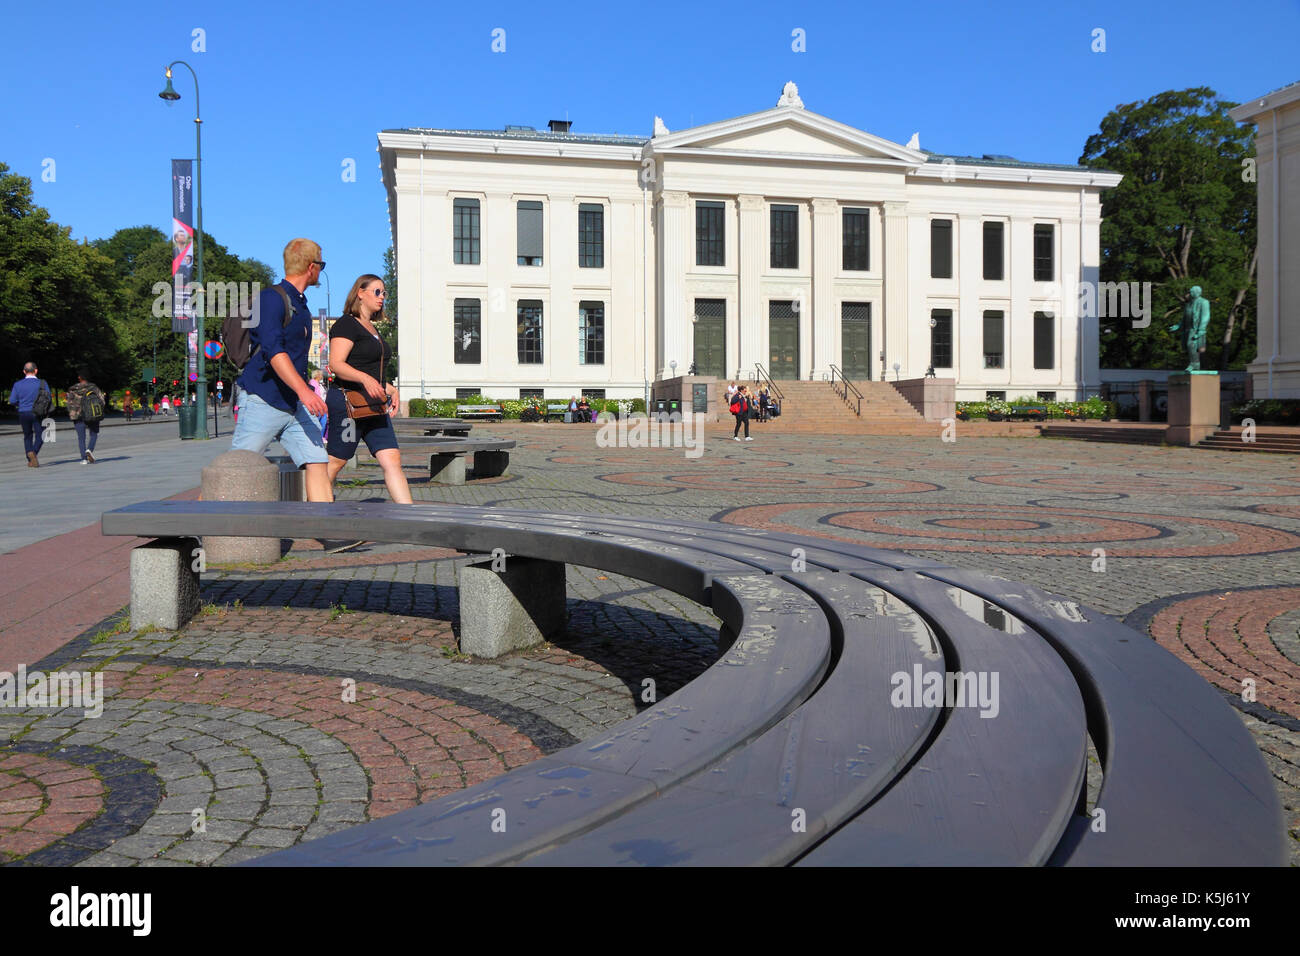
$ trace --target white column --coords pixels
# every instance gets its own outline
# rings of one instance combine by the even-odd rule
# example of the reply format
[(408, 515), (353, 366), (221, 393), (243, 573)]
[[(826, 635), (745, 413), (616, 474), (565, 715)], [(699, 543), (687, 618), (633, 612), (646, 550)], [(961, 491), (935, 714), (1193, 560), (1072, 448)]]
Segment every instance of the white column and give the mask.
[(746, 372), (752, 371), (756, 362), (768, 363), (766, 327), (760, 285), (768, 234), (765, 218), (766, 202), (761, 195), (739, 195), (737, 199), (739, 226), (739, 267), (738, 284), (739, 294), (737, 347), (734, 353), (730, 351), (730, 335), (728, 358), (728, 379), (733, 368)]
[[(887, 368), (891, 371), (897, 361), (905, 371), (911, 368), (907, 352), (908, 296), (907, 265), (908, 243), (907, 202), (884, 202), (884, 241), (883, 245), (884, 265), (884, 316), (881, 325), (884, 336), (877, 352), (884, 351)], [(878, 363), (878, 354), (872, 358)]]
[(659, 340), (662, 345), (657, 361), (658, 369), (656, 377), (661, 379), (671, 376), (670, 363), (677, 360), (679, 370), (688, 367), (687, 331), (690, 324), (687, 314), (685, 279), (694, 245), (689, 226), (689, 194), (685, 192), (664, 190), (658, 198), (659, 214), (659, 241), (662, 300), (659, 312), (660, 320)]
[(839, 204), (833, 199), (815, 198), (811, 201), (812, 211), (812, 238), (813, 242), (811, 328), (812, 350), (809, 366), (813, 380), (820, 380), (831, 363), (842, 365), (840, 355), (834, 353), (835, 327), (837, 319), (834, 292), (834, 280), (839, 259), (842, 255), (842, 243), (838, 242), (840, 232), (838, 228)]

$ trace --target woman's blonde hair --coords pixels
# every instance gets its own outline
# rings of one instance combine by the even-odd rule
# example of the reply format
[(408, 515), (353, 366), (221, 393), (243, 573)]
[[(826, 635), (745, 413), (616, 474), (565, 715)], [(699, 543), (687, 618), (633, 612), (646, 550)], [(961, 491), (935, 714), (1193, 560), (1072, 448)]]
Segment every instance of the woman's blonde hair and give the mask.
[[(343, 314), (360, 318), (360, 312), (357, 305), (361, 291), (375, 281), (382, 282), (382, 277), (372, 274), (363, 274), (357, 279), (347, 297), (344, 305)], [(373, 321), (383, 319), (382, 307), (371, 317)]]

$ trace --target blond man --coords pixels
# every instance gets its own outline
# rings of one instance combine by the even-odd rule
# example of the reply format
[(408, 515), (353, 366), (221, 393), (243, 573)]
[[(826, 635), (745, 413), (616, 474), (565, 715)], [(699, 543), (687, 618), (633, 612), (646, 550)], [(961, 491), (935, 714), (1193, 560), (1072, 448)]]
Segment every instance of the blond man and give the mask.
[(325, 266), (319, 244), (300, 237), (289, 242), (283, 251), (285, 278), (275, 287), (260, 292), (258, 323), (249, 329), (254, 353), (236, 383), (243, 394), (231, 448), (264, 453), (272, 440), (277, 440), (299, 468), (304, 470), (308, 501), (328, 502), (333, 500), (327, 468), (327, 459), (318, 419), (327, 412), (325, 403), (313, 390), (307, 376), (307, 361), (313, 321), (305, 295), (306, 287), (318, 285)]

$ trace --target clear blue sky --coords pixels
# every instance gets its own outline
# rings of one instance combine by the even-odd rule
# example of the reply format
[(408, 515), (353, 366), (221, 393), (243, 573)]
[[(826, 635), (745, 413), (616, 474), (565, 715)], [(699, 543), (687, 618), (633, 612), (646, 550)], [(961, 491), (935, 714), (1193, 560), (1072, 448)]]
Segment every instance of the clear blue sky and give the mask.
[[(918, 130), (923, 148), (959, 154), (1001, 153), (1032, 161), (1074, 163), (1107, 110), (1167, 89), (1204, 85), (1237, 102), (1300, 79), (1300, 2), (1267, 0), (1244, 7), (1195, 0), (1183, 4), (1106, 2), (1084, 4), (935, 2), (918, 5), (827, 3), (581, 3), (471, 4), (316, 2), (77, 2), (8, 4), (0, 77), (0, 160), (34, 181), (36, 200), (77, 237), (107, 237), (120, 227), (170, 224), (169, 160), (193, 156), (193, 84), (181, 67), (174, 82), (184, 99), (170, 108), (158, 97), (166, 62), (187, 59), (200, 75), (203, 112), (205, 229), (239, 255), (259, 257), (279, 272), (284, 241), (301, 234), (322, 242), (336, 311), (356, 274), (380, 271), (390, 236), (375, 141), (379, 129), (414, 126), (500, 128), (510, 122), (540, 127), (567, 114), (575, 131), (648, 135), (657, 113), (673, 131), (775, 106), (783, 84), (793, 78), (808, 109), (900, 143)], [(1091, 52), (1092, 30), (1106, 30), (1106, 53)], [(492, 30), (506, 30), (506, 52), (491, 53)], [(357, 182), (342, 181), (342, 162), (356, 160)], [(794, 29), (806, 31), (806, 52), (791, 51)], [(205, 30), (206, 52), (192, 52), (194, 28)], [(54, 182), (41, 180), (44, 160), (54, 159)], [(326, 305), (323, 290), (311, 293), (313, 308)]]

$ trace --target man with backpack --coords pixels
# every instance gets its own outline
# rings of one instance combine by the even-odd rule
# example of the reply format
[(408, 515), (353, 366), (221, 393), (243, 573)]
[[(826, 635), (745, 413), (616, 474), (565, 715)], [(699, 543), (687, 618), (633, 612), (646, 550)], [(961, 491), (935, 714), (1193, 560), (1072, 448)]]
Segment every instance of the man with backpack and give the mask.
[(48, 384), (37, 377), (37, 365), (29, 361), (23, 366), (24, 378), (16, 381), (10, 392), (10, 403), (18, 409), (20, 423), (23, 430), (25, 453), (29, 467), (39, 467), (38, 455), (44, 440), (41, 422), (53, 410), (53, 400)]
[(289, 241), (284, 251), (284, 281), (261, 291), (252, 320), (246, 330), (237, 316), (222, 323), (226, 350), (233, 365), (243, 371), (235, 383), (242, 396), (231, 448), (264, 453), (272, 440), (277, 440), (299, 468), (304, 469), (307, 501), (328, 502), (333, 500), (327, 466), (328, 458), (317, 419), (327, 413), (326, 404), (311, 388), (307, 376), (307, 362), (313, 321), (305, 296), (306, 287), (318, 285), (325, 266), (318, 243), (300, 238)]
[(106, 403), (106, 395), (98, 386), (90, 382), (88, 370), (78, 369), (78, 382), (67, 391), (67, 404), (69, 416), (73, 423), (76, 431), (82, 464), (94, 464), (95, 460), (93, 453), (98, 437)]

